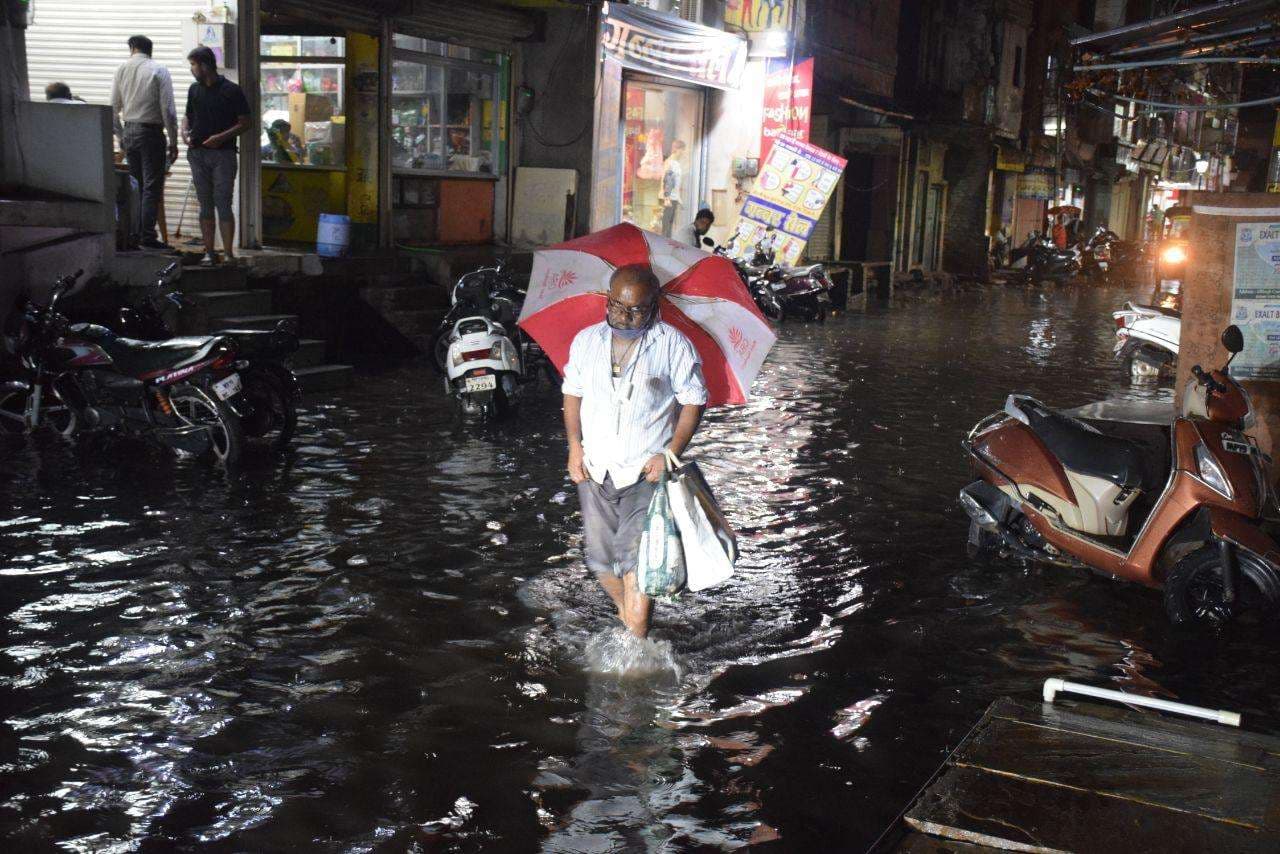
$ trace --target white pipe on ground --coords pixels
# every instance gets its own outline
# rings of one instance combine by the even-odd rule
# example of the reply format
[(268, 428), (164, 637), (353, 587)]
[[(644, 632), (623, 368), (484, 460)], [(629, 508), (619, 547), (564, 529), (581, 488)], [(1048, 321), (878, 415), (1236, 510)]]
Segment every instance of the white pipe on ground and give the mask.
[(1046, 703), (1053, 703), (1057, 693), (1070, 693), (1132, 705), (1146, 707), (1164, 711), (1209, 720), (1224, 725), (1240, 727), (1241, 715), (1236, 712), (1210, 709), (1078, 683), (1069, 682), (1059, 678), (1050, 678), (1045, 680), (1043, 688), (1043, 698)]

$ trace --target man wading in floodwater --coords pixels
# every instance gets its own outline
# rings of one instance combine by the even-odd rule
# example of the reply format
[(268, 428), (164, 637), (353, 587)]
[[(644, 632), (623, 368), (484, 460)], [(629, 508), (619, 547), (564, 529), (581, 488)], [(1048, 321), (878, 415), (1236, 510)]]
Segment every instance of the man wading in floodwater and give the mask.
[(578, 489), (584, 523), (586, 561), (616, 606), (622, 622), (635, 637), (647, 637), (652, 603), (638, 588), (636, 573), (639, 542), (650, 500), (665, 465), (663, 450), (680, 455), (696, 432), (708, 397), (695, 348), (681, 332), (658, 319), (659, 282), (647, 264), (617, 268), (610, 279), (605, 322), (588, 327), (575, 336), (563, 375), (564, 414), (569, 446), (568, 473)]

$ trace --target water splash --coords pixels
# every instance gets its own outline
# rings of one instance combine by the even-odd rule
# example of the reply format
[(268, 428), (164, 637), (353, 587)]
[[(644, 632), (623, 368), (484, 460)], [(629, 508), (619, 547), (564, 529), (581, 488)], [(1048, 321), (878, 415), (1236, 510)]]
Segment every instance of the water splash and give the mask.
[(682, 678), (684, 670), (674, 651), (670, 641), (638, 638), (623, 628), (612, 628), (596, 633), (588, 639), (584, 651), (586, 669), (592, 672), (635, 678), (668, 675), (677, 680)]

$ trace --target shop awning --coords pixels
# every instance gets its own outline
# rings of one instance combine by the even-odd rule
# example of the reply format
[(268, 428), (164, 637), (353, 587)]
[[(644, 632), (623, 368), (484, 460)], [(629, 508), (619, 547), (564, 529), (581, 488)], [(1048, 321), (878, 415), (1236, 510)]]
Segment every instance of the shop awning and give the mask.
[(1070, 41), (1073, 47), (1094, 57), (1145, 59), (1191, 56), (1231, 49), (1257, 49), (1280, 41), (1280, 23), (1275, 16), (1276, 0), (1228, 0), (1201, 5), (1168, 15), (1074, 38)]
[(603, 50), (627, 68), (721, 89), (740, 89), (749, 47), (746, 38), (632, 5), (609, 4), (602, 18), (601, 42)]
[(397, 15), (393, 23), (395, 32), (441, 41), (452, 41), (471, 46), (491, 49), (501, 52), (510, 52), (513, 43), (531, 38), (537, 29), (534, 14), (516, 9), (473, 2), (460, 3), (441, 0), (412, 0), (403, 4), (409, 7), (408, 12)]

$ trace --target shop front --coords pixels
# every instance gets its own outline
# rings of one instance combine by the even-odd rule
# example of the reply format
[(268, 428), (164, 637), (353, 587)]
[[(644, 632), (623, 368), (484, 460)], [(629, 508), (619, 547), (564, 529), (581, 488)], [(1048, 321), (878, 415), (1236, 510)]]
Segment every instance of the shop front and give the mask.
[(747, 67), (747, 41), (736, 35), (635, 6), (609, 5), (601, 16), (600, 37), (601, 64), (595, 106), (591, 225), (593, 231), (624, 221), (670, 236), (691, 221), (699, 208), (710, 207), (726, 217), (734, 202), (726, 196), (733, 154), (713, 142), (717, 125), (723, 116), (744, 111), (757, 117), (755, 132), (758, 136), (761, 92), (758, 87), (744, 87)]

